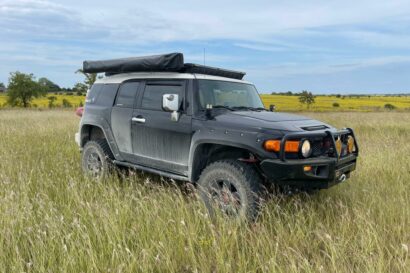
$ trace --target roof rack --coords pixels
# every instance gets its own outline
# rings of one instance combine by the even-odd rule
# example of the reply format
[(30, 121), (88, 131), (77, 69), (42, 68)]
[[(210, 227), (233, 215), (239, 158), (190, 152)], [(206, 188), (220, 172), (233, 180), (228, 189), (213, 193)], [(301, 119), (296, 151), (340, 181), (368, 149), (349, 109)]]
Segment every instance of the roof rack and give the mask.
[(184, 63), (184, 58), (182, 53), (171, 53), (167, 54), (127, 58), (95, 61), (83, 61), (83, 71), (86, 73), (104, 73), (108, 76), (116, 74), (136, 72), (169, 72), (190, 73), (194, 73), (217, 76), (226, 77), (241, 80), (245, 76), (245, 72), (236, 71), (213, 67), (189, 63)]

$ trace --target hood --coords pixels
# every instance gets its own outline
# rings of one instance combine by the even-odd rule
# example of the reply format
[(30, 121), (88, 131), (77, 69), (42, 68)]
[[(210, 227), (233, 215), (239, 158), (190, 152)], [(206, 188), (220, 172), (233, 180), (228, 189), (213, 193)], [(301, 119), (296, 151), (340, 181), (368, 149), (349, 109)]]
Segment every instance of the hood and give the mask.
[(286, 113), (262, 111), (228, 111), (215, 117), (218, 122), (226, 122), (229, 128), (229, 124), (241, 126), (243, 128), (249, 127), (270, 130), (293, 131), (291, 132), (306, 131), (329, 130), (335, 129), (333, 127), (323, 122), (299, 115)]
[(306, 117), (293, 114), (283, 113), (278, 112), (256, 111), (236, 111), (230, 113), (234, 115), (239, 115), (248, 118), (256, 119), (269, 122), (274, 122), (293, 121), (308, 120), (310, 119)]

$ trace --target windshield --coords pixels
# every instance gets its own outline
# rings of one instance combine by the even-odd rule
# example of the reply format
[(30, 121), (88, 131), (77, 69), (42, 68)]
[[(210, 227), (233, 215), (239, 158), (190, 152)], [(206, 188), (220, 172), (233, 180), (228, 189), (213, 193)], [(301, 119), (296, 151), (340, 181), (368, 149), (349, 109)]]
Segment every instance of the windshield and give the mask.
[(206, 108), (207, 105), (218, 106), (223, 106), (231, 108), (239, 107), (260, 108), (264, 107), (258, 94), (256, 89), (253, 85), (249, 84), (233, 82), (224, 81), (206, 80), (198, 80), (199, 88), (199, 98), (202, 108)]

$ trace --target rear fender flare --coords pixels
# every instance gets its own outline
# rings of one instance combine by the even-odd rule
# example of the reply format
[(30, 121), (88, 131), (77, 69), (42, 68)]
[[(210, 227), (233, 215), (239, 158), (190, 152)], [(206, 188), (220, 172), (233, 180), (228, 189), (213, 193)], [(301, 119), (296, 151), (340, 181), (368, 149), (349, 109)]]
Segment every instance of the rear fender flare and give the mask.
[(85, 144), (83, 140), (84, 138), (83, 136), (88, 133), (84, 132), (85, 131), (87, 126), (91, 126), (99, 128), (103, 133), (112, 152), (116, 160), (118, 160), (122, 161), (123, 159), (119, 152), (119, 150), (110, 127), (106, 121), (105, 120), (101, 120), (101, 124), (97, 124), (92, 122), (88, 122), (81, 124), (80, 137), (80, 147), (83, 147)]

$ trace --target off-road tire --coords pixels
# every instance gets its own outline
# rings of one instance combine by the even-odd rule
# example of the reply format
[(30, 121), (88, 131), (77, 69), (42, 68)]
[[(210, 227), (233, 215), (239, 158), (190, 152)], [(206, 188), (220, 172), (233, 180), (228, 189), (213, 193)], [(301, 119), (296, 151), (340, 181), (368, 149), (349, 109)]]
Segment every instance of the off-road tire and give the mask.
[[(93, 141), (88, 141), (84, 146), (82, 153), (82, 168), (85, 175), (97, 181), (101, 181), (106, 178), (112, 173), (115, 168), (114, 164), (111, 162), (114, 158), (109, 146), (105, 139), (101, 139)], [(96, 162), (89, 162), (94, 161)], [(96, 170), (99, 169), (99, 171)]]
[[(260, 205), (259, 195), (262, 181), (260, 175), (252, 165), (235, 160), (221, 160), (210, 164), (205, 168), (201, 174), (197, 184), (200, 197), (202, 198), (212, 218), (215, 217), (216, 209), (221, 209), (226, 214), (228, 213), (225, 210), (226, 197), (218, 198), (221, 196), (215, 193), (215, 188), (222, 182), (225, 186), (225, 181), (227, 181), (236, 189), (235, 197), (239, 197), (240, 201), (240, 204), (235, 200), (234, 204), (235, 208), (233, 216), (252, 221), (257, 217)], [(223, 200), (223, 204), (217, 203)], [(222, 186), (225, 190), (227, 187)]]

